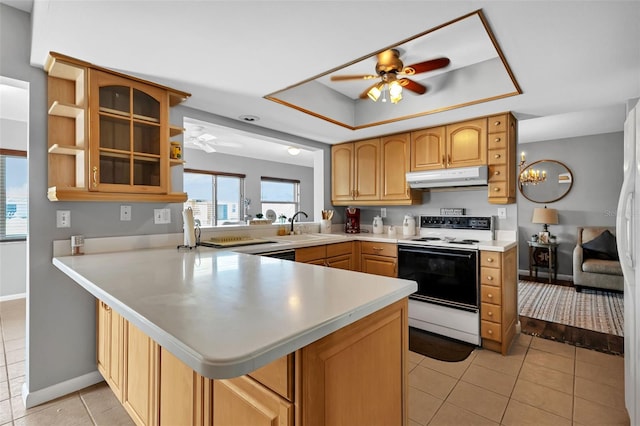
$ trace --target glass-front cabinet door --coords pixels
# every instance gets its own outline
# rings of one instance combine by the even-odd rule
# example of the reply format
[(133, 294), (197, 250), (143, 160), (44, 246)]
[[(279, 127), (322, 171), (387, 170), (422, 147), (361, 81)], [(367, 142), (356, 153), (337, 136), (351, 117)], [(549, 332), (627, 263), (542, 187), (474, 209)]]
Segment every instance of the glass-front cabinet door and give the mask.
[(91, 160), (89, 165), (90, 191), (116, 192), (167, 193), (168, 159), (168, 106), (166, 92), (155, 87), (102, 72), (92, 70), (90, 77), (92, 96), (90, 101), (91, 131)]

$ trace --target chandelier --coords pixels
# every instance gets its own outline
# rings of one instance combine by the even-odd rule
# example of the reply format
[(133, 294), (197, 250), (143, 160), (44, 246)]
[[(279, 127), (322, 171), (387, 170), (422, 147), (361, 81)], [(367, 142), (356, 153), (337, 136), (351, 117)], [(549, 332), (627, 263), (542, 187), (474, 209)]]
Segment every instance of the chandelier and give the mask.
[(526, 164), (525, 155), (524, 151), (521, 155), (521, 160), (519, 166), (519, 178), (520, 184), (524, 185), (531, 184), (536, 185), (539, 183), (546, 181), (547, 176), (546, 171), (542, 170), (542, 171), (530, 168)]

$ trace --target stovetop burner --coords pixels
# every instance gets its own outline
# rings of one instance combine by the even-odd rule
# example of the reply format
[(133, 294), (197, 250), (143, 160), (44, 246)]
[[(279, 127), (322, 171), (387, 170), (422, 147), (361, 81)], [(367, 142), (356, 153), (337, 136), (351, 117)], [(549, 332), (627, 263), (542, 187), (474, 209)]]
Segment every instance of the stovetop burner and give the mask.
[(463, 240), (456, 240), (450, 241), (451, 243), (460, 244), (465, 244), (470, 245), (474, 244), (479, 243), (479, 240), (469, 239), (465, 239)]
[(413, 241), (438, 241), (442, 240), (442, 238), (436, 237), (423, 237), (419, 238), (413, 239)]

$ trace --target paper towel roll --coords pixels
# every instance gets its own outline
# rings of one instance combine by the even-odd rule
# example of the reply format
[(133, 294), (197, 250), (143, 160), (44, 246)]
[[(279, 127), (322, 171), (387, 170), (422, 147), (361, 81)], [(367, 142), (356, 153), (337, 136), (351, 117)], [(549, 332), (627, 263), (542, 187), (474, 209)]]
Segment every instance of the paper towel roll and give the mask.
[(183, 211), (183, 219), (184, 241), (184, 245), (191, 247), (196, 247), (195, 227), (192, 208), (190, 207)]

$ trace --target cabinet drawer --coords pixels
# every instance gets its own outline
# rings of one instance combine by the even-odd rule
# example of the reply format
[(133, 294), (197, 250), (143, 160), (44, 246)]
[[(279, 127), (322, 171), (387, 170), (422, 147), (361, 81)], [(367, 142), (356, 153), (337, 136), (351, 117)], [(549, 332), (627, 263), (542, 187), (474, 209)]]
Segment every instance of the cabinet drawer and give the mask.
[(308, 262), (316, 260), (324, 259), (326, 256), (326, 245), (321, 245), (319, 246), (308, 247), (296, 249), (295, 254), (295, 260), (298, 262)]
[(293, 401), (293, 370), (294, 366), (293, 355), (291, 354), (280, 358), (248, 374), (251, 377), (263, 385), (267, 387), (289, 401)]
[(507, 132), (500, 132), (493, 134), (489, 134), (488, 139), (488, 149), (507, 149)]
[(493, 183), (489, 183), (488, 192), (488, 196), (489, 198), (494, 197), (507, 197), (508, 195), (507, 186), (506, 182), (497, 182)]
[(481, 320), (481, 336), (482, 338), (500, 342), (502, 341), (501, 336), (501, 324), (483, 320)]
[(507, 177), (507, 165), (490, 165), (488, 171), (488, 179), (489, 183), (493, 183), (502, 182), (506, 181)]
[(481, 266), (485, 267), (496, 268), (501, 268), (501, 252), (485, 251), (481, 251)]
[(331, 257), (352, 254), (352, 242), (342, 242), (344, 243), (339, 243), (326, 245), (326, 257)]
[(490, 149), (488, 152), (488, 160), (487, 160), (489, 165), (501, 165), (506, 164), (507, 160), (507, 156), (506, 149)]
[(496, 323), (501, 323), (501, 306), (487, 303), (481, 303), (481, 319), (485, 321), (490, 321)]
[(361, 241), (361, 254), (372, 254), (376, 255), (392, 257), (397, 258), (397, 245), (390, 243), (382, 243), (366, 241)]
[(481, 285), (481, 302), (494, 304), (497, 305), (502, 305), (501, 294), (501, 288), (490, 285)]
[(482, 267), (481, 270), (481, 284), (484, 284), (498, 287), (502, 285), (500, 271), (499, 269)]
[(488, 133), (506, 132), (507, 128), (508, 118), (506, 114), (499, 115), (493, 116), (488, 118)]

